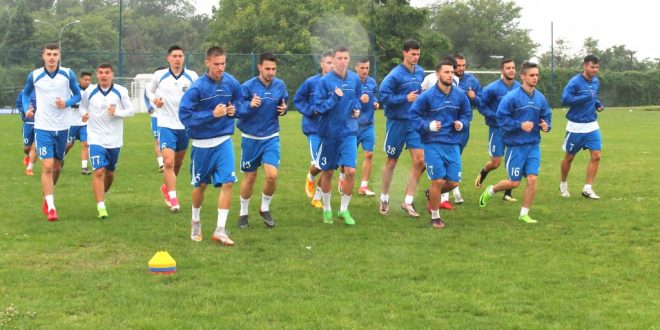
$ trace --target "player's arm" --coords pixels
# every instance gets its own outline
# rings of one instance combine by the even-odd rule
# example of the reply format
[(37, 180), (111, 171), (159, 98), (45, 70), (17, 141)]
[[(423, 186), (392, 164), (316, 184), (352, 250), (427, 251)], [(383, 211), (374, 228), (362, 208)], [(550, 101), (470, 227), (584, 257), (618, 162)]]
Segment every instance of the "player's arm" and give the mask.
[(241, 95), (241, 103), (240, 101), (241, 106), (236, 105), (236, 118), (240, 118), (243, 119), (259, 112), (253, 110), (252, 105), (252, 99), (255, 97), (256, 93), (249, 89), (249, 87), (244, 84), (240, 87)]
[(466, 95), (463, 95), (458, 111), (457, 116), (458, 114), (458, 120), (461, 124), (459, 125), (461, 129), (455, 129), (458, 131), (463, 131), (469, 128), (470, 122), (472, 119), (472, 108), (469, 99)]
[(400, 95), (396, 94), (396, 85), (397, 81), (394, 75), (390, 74), (382, 82), (379, 96), (382, 103), (386, 105), (390, 104), (394, 105), (403, 104), (407, 103), (407, 94), (402, 94)]
[(504, 97), (498, 106), (496, 114), (497, 118), (497, 122), (500, 127), (505, 131), (510, 132), (516, 130), (522, 130), (521, 122), (517, 121), (513, 118), (512, 111), (514, 106), (513, 97)]
[(199, 109), (200, 103), (200, 97), (198, 88), (195, 86), (191, 86), (184, 94), (181, 99), (179, 107), (179, 118), (183, 125), (187, 128), (193, 127), (199, 125), (199, 123), (209, 121), (213, 119), (213, 109)]
[(314, 94), (315, 96), (315, 111), (319, 113), (319, 114), (323, 114), (335, 107), (335, 106), (340, 99), (340, 97), (335, 90), (330, 88), (326, 86), (326, 82), (324, 80), (319, 82), (316, 86)]
[(593, 96), (588, 93), (579, 93), (579, 87), (575, 79), (571, 79), (565, 88), (562, 94), (562, 104), (570, 106), (583, 104), (591, 100)]
[(76, 76), (73, 70), (69, 68), (69, 88), (71, 91), (72, 96), (65, 102), (66, 106), (66, 107), (70, 107), (79, 103), (81, 99), (81, 93)]
[(282, 97), (281, 97), (277, 107), (278, 114), (279, 116), (283, 116), (287, 114), (288, 110), (288, 106), (287, 106), (289, 98), (288, 91), (284, 82), (281, 86), (281, 93)]
[(408, 112), (409, 119), (408, 122), (410, 128), (421, 134), (425, 134), (431, 130), (431, 121), (425, 119), (424, 116), (427, 112), (429, 108), (426, 95), (422, 94), (412, 105), (409, 109)]
[(26, 83), (23, 89), (23, 92), (21, 97), (22, 99), (22, 108), (24, 109), (28, 109), (30, 105), (30, 96), (34, 91), (33, 76), (31, 71), (26, 78)]
[(126, 89), (122, 89), (120, 93), (120, 99), (121, 107), (115, 110), (115, 116), (124, 118), (127, 117), (133, 116), (135, 112), (134, 108), (127, 91)]
[(477, 110), (486, 118), (493, 118), (496, 116), (496, 112), (492, 109), (490, 105), (492, 104), (495, 93), (491, 92), (492, 88), (487, 88), (482, 91), (482, 95), (480, 100), (480, 104), (477, 106)]
[(547, 102), (547, 100), (544, 100), (543, 106), (542, 106), (540, 114), (541, 121), (548, 125), (546, 130), (543, 131), (548, 132), (550, 132), (552, 127), (552, 111)]
[(145, 90), (145, 94), (148, 100), (153, 104), (155, 104), (154, 100), (157, 98), (156, 93), (158, 86), (158, 77), (157, 77), (154, 72), (154, 76), (153, 74), (149, 83), (146, 87)]
[(313, 115), (313, 113), (311, 105), (313, 105), (309, 101), (311, 92), (310, 85), (307, 80), (300, 85), (296, 92), (294, 96), (294, 100), (293, 101), (294, 105), (299, 112), (304, 115), (309, 116)]

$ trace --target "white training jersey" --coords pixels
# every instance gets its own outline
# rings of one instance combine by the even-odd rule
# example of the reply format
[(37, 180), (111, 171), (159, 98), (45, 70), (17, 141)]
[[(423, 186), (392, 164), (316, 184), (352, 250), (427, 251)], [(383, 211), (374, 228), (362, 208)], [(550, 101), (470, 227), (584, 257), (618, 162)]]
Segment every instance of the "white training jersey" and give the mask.
[[(438, 81), (438, 78), (436, 73), (431, 73), (426, 76), (421, 84), (422, 91), (428, 90), (430, 88), (436, 85)], [(459, 78), (455, 75), (453, 79), (453, 84), (454, 86), (458, 86), (459, 82)]]
[[(94, 88), (85, 93), (80, 104), (80, 108), (83, 113), (89, 113), (88, 126), (87, 124), (88, 143), (91, 145), (99, 145), (105, 148), (120, 148), (123, 144), (123, 118), (134, 115), (134, 108), (130, 99), (127, 89), (120, 85), (112, 84), (109, 89), (105, 91), (98, 86), (94, 86)], [(114, 117), (109, 114), (108, 108), (114, 103), (116, 109)]]
[(154, 99), (158, 98), (162, 98), (164, 103), (161, 108), (155, 107), (155, 111), (159, 127), (164, 127), (172, 129), (185, 129), (179, 118), (179, 106), (182, 96), (199, 76), (193, 71), (185, 69), (177, 76), (173, 74), (169, 68), (155, 71), (146, 90), (147, 97), (152, 104), (155, 104)]
[(43, 66), (33, 71), (28, 75), (26, 85), (26, 90), (30, 91), (34, 90), (36, 97), (36, 107), (39, 111), (35, 111), (34, 124), (35, 129), (54, 131), (68, 130), (71, 122), (71, 110), (70, 105), (62, 109), (58, 108), (55, 103), (57, 98), (67, 101), (70, 100), (75, 92), (79, 92), (78, 84), (74, 73), (70, 68), (58, 67), (55, 72), (49, 73)]
[[(83, 114), (83, 113), (80, 108), (80, 101), (77, 105), (73, 106), (72, 107), (72, 114), (70, 124), (70, 126), (86, 126), (88, 122), (84, 122), (82, 118)], [(91, 91), (97, 86), (93, 84), (90, 84), (84, 91), (81, 87), (80, 89), (81, 97), (81, 102), (86, 93)]]

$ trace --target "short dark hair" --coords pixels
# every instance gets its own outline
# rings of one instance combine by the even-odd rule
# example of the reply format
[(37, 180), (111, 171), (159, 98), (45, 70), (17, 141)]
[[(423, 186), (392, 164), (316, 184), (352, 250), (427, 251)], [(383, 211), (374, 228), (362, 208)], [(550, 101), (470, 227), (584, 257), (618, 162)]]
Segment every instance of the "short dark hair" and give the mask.
[(109, 69), (114, 72), (113, 65), (108, 62), (101, 62), (97, 67), (97, 69)]
[(528, 70), (535, 68), (538, 68), (538, 66), (536, 63), (530, 62), (524, 62), (521, 67), (521, 74), (526, 74)]
[(454, 59), (459, 60), (457, 59), (465, 60), (465, 56), (461, 53), (455, 53), (453, 56)]
[(455, 70), (456, 66), (455, 63), (447, 59), (443, 59), (436, 65), (435, 70), (437, 72), (442, 68), (440, 67), (445, 66), (447, 65), (452, 66)]
[(510, 63), (514, 62), (514, 60), (510, 58), (506, 58), (502, 60), (501, 59), (500, 65), (500, 69), (503, 69), (504, 65), (508, 64), (506, 63)]
[(349, 52), (349, 48), (343, 45), (341, 45), (334, 48), (332, 54), (333, 52), (333, 57), (336, 53), (341, 52)]
[(442, 58), (441, 61), (446, 61), (450, 62), (454, 69), (458, 68), (457, 67), (457, 63), (456, 60), (453, 56), (447, 55)]
[(370, 58), (366, 56), (362, 57), (357, 61), (358, 64), (365, 63), (370, 63)]
[(418, 50), (421, 48), (421, 47), (418, 41), (414, 39), (406, 39), (403, 43), (403, 51), (410, 51), (411, 49)]
[(51, 50), (59, 50), (60, 48), (58, 44), (56, 43), (46, 43), (43, 49), (46, 50), (46, 49)]
[(333, 55), (333, 51), (331, 50), (327, 50), (322, 53), (321, 58), (330, 57), (334, 56)]
[(262, 53), (259, 58), (258, 64), (262, 65), (264, 61), (269, 61), (277, 63), (277, 58), (273, 53), (269, 52), (264, 52), (266, 53)]
[(181, 50), (182, 52), (184, 51), (183, 48), (177, 45), (173, 45), (169, 47), (167, 52), (169, 56), (173, 51), (177, 50)]
[(87, 71), (81, 71), (80, 73), (80, 77), (89, 76), (91, 77), (92, 76), (91, 72)]
[(209, 48), (208, 49), (206, 53), (206, 58), (208, 58), (216, 56), (220, 56), (225, 55), (225, 51), (222, 47), (218, 46), (213, 46)]
[(592, 54), (590, 54), (586, 56), (583, 61), (583, 64), (586, 64), (590, 62), (593, 64), (598, 64), (599, 62), (599, 58)]

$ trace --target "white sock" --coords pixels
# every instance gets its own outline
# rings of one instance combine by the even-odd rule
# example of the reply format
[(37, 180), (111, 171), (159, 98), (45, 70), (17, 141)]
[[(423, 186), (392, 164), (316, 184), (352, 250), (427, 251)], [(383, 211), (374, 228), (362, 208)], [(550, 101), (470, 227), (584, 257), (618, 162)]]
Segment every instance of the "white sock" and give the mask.
[(340, 212), (343, 212), (348, 210), (348, 206), (349, 206), (352, 195), (346, 195), (342, 193), (341, 196)]
[(220, 229), (223, 231), (224, 231), (229, 210), (227, 209), (218, 209), (217, 228), (218, 229), (215, 230)]
[(198, 222), (199, 220), (200, 222), (201, 207), (199, 208), (195, 208), (193, 205), (192, 208), (192, 221)]
[(361, 181), (360, 187), (368, 187), (368, 181)]
[(240, 210), (239, 215), (241, 216), (248, 215), (249, 206), (250, 198), (245, 199), (242, 197), (240, 197)]
[(404, 199), (404, 203), (408, 204), (412, 204), (413, 202), (414, 197), (411, 195), (406, 195)]
[(169, 191), (168, 194), (171, 200), (172, 199), (177, 198), (177, 195), (175, 190), (171, 191)]
[(520, 212), (520, 216), (524, 216), (528, 214), (529, 210), (528, 208), (522, 207)]
[(82, 160), (81, 163), (81, 168), (87, 168), (87, 162), (89, 161), (85, 160)]
[(493, 186), (489, 186), (487, 190), (489, 196), (493, 196), (495, 193), (493, 189)]
[(157, 161), (159, 165), (160, 166), (164, 166), (163, 157), (157, 157)]
[(307, 176), (308, 180), (313, 181), (314, 181), (315, 177), (310, 173), (308, 172)]
[(561, 181), (560, 184), (561, 187), (566, 188), (567, 188), (568, 184), (567, 185), (567, 181)]
[(460, 191), (458, 185), (457, 187), (452, 190), (452, 192), (455, 200), (456, 199), (457, 199), (461, 197)]
[(269, 206), (273, 196), (268, 196), (262, 193), (262, 197), (261, 210), (263, 212), (269, 211)]
[(33, 169), (34, 163), (30, 162), (29, 162), (26, 169), (31, 170)]
[(442, 193), (441, 196), (441, 201), (440, 201), (441, 203), (446, 202), (450, 201), (449, 200), (449, 194), (447, 193)]
[(47, 195), (44, 197), (47, 203), (48, 208), (49, 212), (51, 209), (55, 209), (54, 201), (54, 197), (51, 193), (51, 195)]
[(389, 202), (389, 194), (387, 194), (381, 193), (380, 198), (381, 201), (384, 202)]
[(584, 191), (591, 192), (592, 190), (592, 185), (590, 184), (585, 184), (583, 190)]
[(339, 176), (339, 180), (343, 180), (341, 181), (345, 180), (345, 173), (340, 172)]
[(322, 192), (321, 188), (317, 186), (314, 197), (313, 196), (313, 200), (320, 200), (322, 197)]
[(440, 217), (439, 209), (434, 209), (436, 210), (431, 210), (431, 218), (434, 219), (439, 219)]
[(322, 193), (323, 207), (324, 211), (331, 211), (331, 192), (327, 192), (329, 193)]
[(105, 208), (105, 204), (104, 201), (100, 201), (102, 202), (97, 202), (97, 208)]

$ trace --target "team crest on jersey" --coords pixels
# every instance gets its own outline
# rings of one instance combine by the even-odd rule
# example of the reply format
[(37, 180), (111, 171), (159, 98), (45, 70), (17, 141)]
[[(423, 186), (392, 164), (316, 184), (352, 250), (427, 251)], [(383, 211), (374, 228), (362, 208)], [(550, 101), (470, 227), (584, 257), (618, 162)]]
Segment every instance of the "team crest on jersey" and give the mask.
[(188, 90), (188, 86), (183, 86), (182, 88), (182, 92), (186, 92)]

